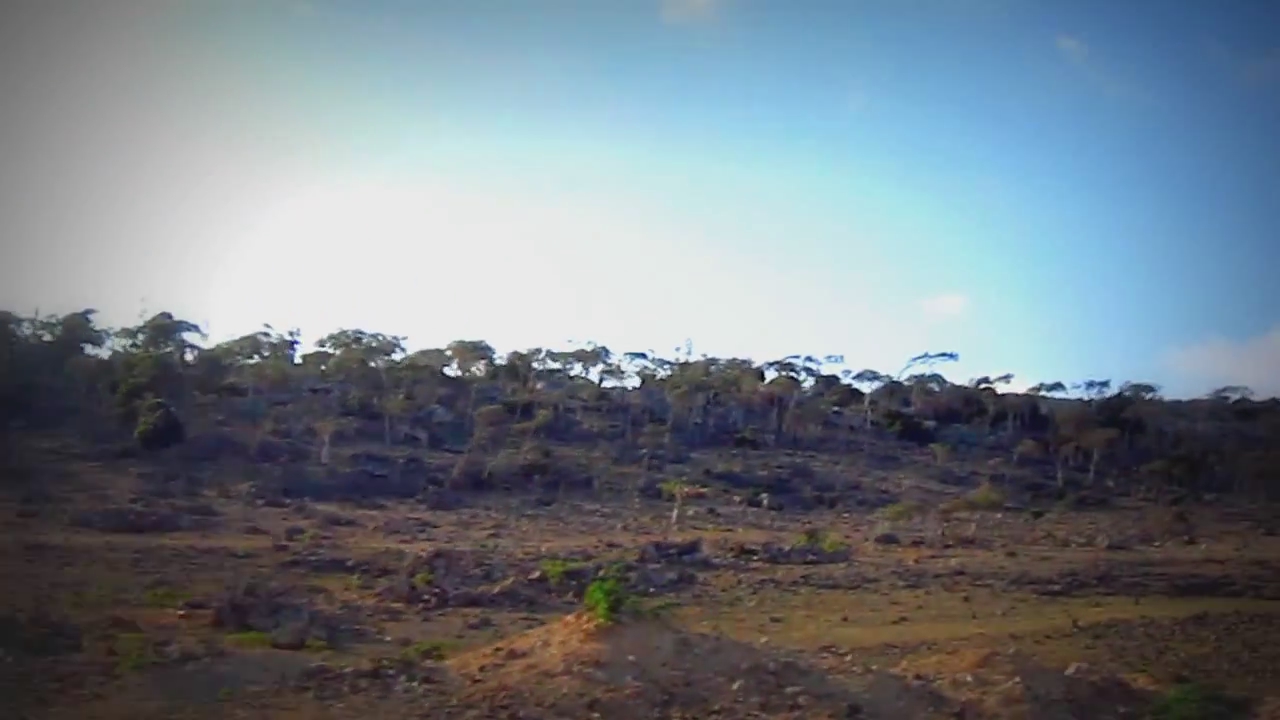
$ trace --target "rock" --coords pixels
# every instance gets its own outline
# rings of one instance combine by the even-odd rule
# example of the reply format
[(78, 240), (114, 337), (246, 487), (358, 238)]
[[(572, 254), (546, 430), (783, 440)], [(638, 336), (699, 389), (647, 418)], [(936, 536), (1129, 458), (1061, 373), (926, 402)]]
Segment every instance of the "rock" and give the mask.
[(308, 531), (305, 527), (297, 525), (292, 525), (285, 528), (283, 535), (286, 542), (293, 542), (301, 539), (306, 536)]
[(358, 522), (352, 517), (336, 513), (328, 512), (323, 514), (318, 518), (321, 525), (332, 527), (350, 527), (357, 526)]
[(641, 483), (637, 488), (637, 493), (640, 497), (651, 500), (660, 500), (664, 499), (663, 491), (660, 482), (653, 478), (649, 478)]
[(270, 643), (273, 648), (285, 650), (300, 650), (305, 648), (310, 635), (310, 626), (305, 623), (296, 622), (275, 629), (271, 632)]
[(428, 487), (422, 492), (421, 501), (428, 510), (447, 512), (461, 509), (466, 505), (462, 496), (458, 493), (444, 488)]
[(684, 568), (641, 568), (637, 570), (630, 583), (632, 590), (651, 594), (665, 592), (690, 586), (697, 582), (696, 574)]
[(1088, 664), (1081, 662), (1072, 662), (1064, 672), (1065, 676), (1075, 677), (1087, 674), (1091, 668)]
[(190, 436), (179, 448), (177, 452), (178, 457), (187, 462), (205, 463), (231, 459), (249, 459), (249, 448), (227, 431), (216, 430)]
[(273, 633), (278, 629), (300, 624), (311, 626), (312, 616), (308, 609), (296, 602), (290, 601), (282, 589), (255, 582), (249, 582), (227, 592), (214, 606), (211, 621), (212, 626), (232, 632), (251, 631)]
[(1102, 535), (1097, 539), (1096, 546), (1100, 549), (1109, 550), (1113, 551), (1130, 549), (1130, 544), (1120, 539), (1106, 535)]
[(209, 526), (210, 522), (164, 510), (153, 510), (136, 507), (118, 506), (78, 513), (71, 518), (71, 524), (76, 527), (86, 528), (111, 533), (131, 533), (135, 534), (175, 532)]
[(482, 616), (467, 622), (466, 627), (471, 630), (481, 630), (493, 627), (495, 624), (493, 620), (486, 616)]
[(269, 437), (265, 437), (258, 440), (250, 450), (250, 456), (253, 461), (268, 464), (274, 464), (288, 462), (303, 462), (309, 459), (311, 455), (310, 449), (298, 444)]
[(84, 648), (83, 633), (78, 626), (68, 622), (41, 615), (22, 617), (10, 614), (0, 615), (0, 658), (5, 653), (12, 652), (16, 654), (35, 657), (48, 657), (78, 653)]
[(851, 558), (851, 552), (845, 548), (825, 550), (819, 546), (804, 543), (788, 546), (784, 546), (773, 543), (764, 543), (758, 551), (758, 557), (764, 561), (776, 564), (821, 564), (845, 562)]
[(378, 596), (385, 600), (406, 604), (412, 604), (417, 602), (421, 595), (412, 578), (403, 575), (394, 579), (378, 591)]
[(680, 562), (689, 561), (701, 558), (703, 554), (703, 547), (701, 538), (696, 538), (692, 540), (675, 542), (659, 541), (649, 542), (642, 546), (638, 554), (638, 561), (646, 563)]
[(890, 532), (877, 534), (873, 539), (874, 544), (886, 545), (901, 545), (901, 539), (897, 534)]
[(373, 470), (377, 472), (389, 472), (398, 462), (389, 455), (364, 451), (352, 453), (349, 457), (350, 462), (356, 466), (361, 468)]

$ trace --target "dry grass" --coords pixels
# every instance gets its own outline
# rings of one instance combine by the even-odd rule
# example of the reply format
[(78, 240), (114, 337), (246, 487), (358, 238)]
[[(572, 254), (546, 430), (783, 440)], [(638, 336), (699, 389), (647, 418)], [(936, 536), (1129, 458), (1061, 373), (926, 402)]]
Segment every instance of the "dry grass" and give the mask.
[[(0, 613), (46, 611), (81, 628), (86, 638), (83, 652), (33, 664), (29, 688), (49, 717), (408, 717), (455, 700), (497, 718), (509, 708), (560, 708), (564, 717), (588, 717), (593, 711), (620, 720), (657, 712), (672, 702), (698, 718), (709, 700), (726, 708), (755, 707), (771, 717), (835, 717), (853, 691), (869, 713), (910, 705), (921, 713), (943, 701), (929, 693), (985, 702), (988, 695), (1026, 711), (1025, 698), (1009, 700), (994, 683), (954, 689), (941, 680), (927, 693), (901, 678), (968, 674), (1008, 677), (1010, 648), (1044, 669), (1084, 662), (1153, 689), (1167, 688), (1177, 674), (1194, 675), (1258, 697), (1274, 691), (1280, 660), (1264, 648), (1277, 625), (1258, 619), (1280, 610), (1275, 600), (1215, 597), (1164, 597), (1162, 587), (1180, 577), (1266, 575), (1280, 553), (1280, 540), (1262, 536), (1240, 543), (1241, 524), (1203, 511), (1193, 517), (1197, 543), (1168, 542), (1115, 552), (1097, 548), (1096, 537), (1137, 533), (1150, 510), (1122, 507), (1102, 513), (1058, 512), (1035, 522), (1004, 510), (1004, 495), (985, 485), (956, 503), (978, 530), (971, 542), (911, 544), (929, 538), (923, 503), (906, 501), (876, 513), (743, 511), (713, 496), (689, 500), (690, 509), (721, 508), (720, 514), (692, 513), (672, 540), (702, 538), (706, 544), (829, 541), (850, 547), (854, 558), (836, 565), (800, 566), (741, 563), (697, 570), (697, 583), (668, 596), (676, 604), (667, 621), (601, 628), (580, 615), (562, 619), (574, 603), (553, 598), (531, 607), (446, 607), (430, 611), (401, 606), (378, 595), (386, 579), (353, 573), (317, 574), (284, 562), (314, 552), (373, 563), (441, 548), (473, 551), (500, 577), (520, 578), (560, 558), (633, 559), (641, 544), (664, 537), (670, 504), (577, 502), (536, 509), (519, 499), (495, 499), (446, 514), (398, 502), (377, 511), (314, 504), (308, 514), (214, 498), (220, 525), (208, 531), (159, 535), (112, 535), (68, 527), (64, 517), (75, 507), (125, 502), (134, 491), (127, 463), (74, 467), (40, 515), (19, 519), (12, 502), (0, 498)], [(274, 652), (256, 638), (241, 643), (209, 627), (207, 611), (179, 609), (188, 598), (210, 598), (237, 580), (262, 575), (307, 591), (324, 608), (353, 607), (379, 638), (317, 652)], [(291, 676), (320, 659), (337, 666), (408, 655), (425, 664), (441, 661), (459, 679), (420, 696), (380, 691), (343, 695), (340, 703), (281, 688), (264, 679)], [(1046, 597), (1024, 586), (1002, 587), (1011, 577), (1104, 577), (1099, 587), (1072, 597)], [(1111, 594), (1117, 578), (1146, 582), (1140, 604), (1130, 594)], [(870, 542), (885, 520), (902, 539), (901, 546)], [(391, 535), (383, 524), (408, 520), (421, 532)], [(202, 659), (189, 666), (167, 659), (176, 647)], [(305, 527), (308, 538), (279, 545), (289, 526)], [(323, 513), (347, 515), (355, 525), (326, 526)], [(1176, 518), (1153, 518), (1173, 538)]]

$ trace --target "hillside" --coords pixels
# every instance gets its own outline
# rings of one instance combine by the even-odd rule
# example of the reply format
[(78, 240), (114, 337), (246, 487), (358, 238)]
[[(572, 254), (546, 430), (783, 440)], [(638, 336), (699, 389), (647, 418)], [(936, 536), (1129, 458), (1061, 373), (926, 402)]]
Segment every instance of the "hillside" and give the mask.
[[(1210, 703), (1239, 717), (1266, 712), (1278, 682), (1279, 517), (1271, 503), (1280, 491), (1280, 405), (1230, 387), (1201, 400), (1169, 401), (1148, 383), (1043, 383), (1028, 394), (1000, 393), (1007, 376), (953, 384), (942, 375), (950, 353), (925, 353), (894, 373), (839, 371), (823, 359), (800, 356), (771, 362), (613, 352), (601, 347), (496, 354), (479, 340), (407, 353), (403, 338), (349, 329), (333, 333), (303, 354), (296, 333), (263, 332), (202, 348), (199, 328), (164, 312), (133, 328), (106, 331), (86, 312), (53, 319), (0, 315), (5, 482), (0, 490), (5, 596), (0, 613), (4, 700), (33, 717), (379, 716), (550, 717), (1140, 717), (1170, 703)], [(610, 582), (626, 600), (623, 616), (605, 619), (584, 608)]]

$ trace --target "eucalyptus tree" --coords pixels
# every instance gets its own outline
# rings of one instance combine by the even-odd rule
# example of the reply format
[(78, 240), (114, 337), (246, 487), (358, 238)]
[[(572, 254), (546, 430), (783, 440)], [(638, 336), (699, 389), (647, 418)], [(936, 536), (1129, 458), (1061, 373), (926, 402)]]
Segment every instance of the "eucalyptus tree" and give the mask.
[(405, 354), (404, 337), (360, 330), (342, 329), (321, 338), (316, 344), (319, 349), (331, 353), (331, 357), (325, 365), (326, 369), (357, 388), (381, 389), (387, 385), (386, 371)]
[(1227, 385), (1215, 389), (1206, 395), (1206, 399), (1215, 401), (1228, 403), (1240, 400), (1251, 400), (1255, 395), (1254, 391), (1249, 387), (1241, 385)]
[(1071, 385), (1071, 389), (1090, 402), (1100, 400), (1110, 394), (1113, 382), (1109, 379), (1087, 379)]
[(494, 365), (496, 357), (496, 352), (490, 344), (481, 340), (456, 340), (446, 345), (445, 352), (452, 362), (452, 368), (458, 376), (466, 378), (482, 376)]
[(332, 357), (326, 364), (326, 371), (344, 385), (341, 395), (349, 403), (353, 398), (360, 407), (371, 406), (378, 410), (383, 420), (384, 439), (390, 444), (392, 420), (402, 406), (396, 398), (404, 393), (391, 373), (405, 353), (404, 337), (359, 330), (343, 329), (319, 339), (316, 344), (319, 349), (332, 353)]
[(190, 409), (189, 385), (186, 371), (196, 360), (201, 347), (191, 338), (205, 339), (206, 335), (197, 324), (174, 317), (170, 312), (160, 312), (138, 325), (117, 330), (112, 339), (112, 359), (117, 368), (116, 402), (118, 415), (127, 426), (136, 424), (141, 404), (152, 398), (162, 399), (183, 415)]
[(193, 361), (195, 356), (200, 350), (200, 346), (191, 339), (194, 335), (202, 340), (208, 337), (196, 323), (177, 318), (169, 312), (160, 312), (136, 326), (122, 328), (115, 333), (116, 346), (123, 351), (133, 353), (152, 353), (170, 357), (181, 365), (185, 365)]
[(22, 415), (29, 421), (60, 423), (79, 415), (86, 429), (93, 427), (94, 417), (109, 406), (111, 369), (103, 351), (110, 334), (95, 324), (95, 310), (87, 309), (60, 316), (21, 317), (12, 313), (1, 313), (0, 367), (0, 412), (10, 416)]
[(264, 329), (220, 344), (211, 349), (211, 353), (230, 361), (234, 367), (238, 368), (243, 376), (250, 396), (286, 388), (292, 382), (300, 345), (300, 333), (296, 328), (280, 333), (269, 325), (264, 325)]
[(705, 397), (712, 387), (711, 365), (708, 361), (685, 358), (670, 364), (670, 373), (660, 381), (665, 388), (669, 411), (667, 422), (668, 444), (675, 438), (677, 425), (682, 427), (686, 435), (695, 440), (700, 437), (701, 419), (700, 414), (704, 407)]
[(913, 370), (930, 369), (941, 363), (954, 362), (959, 361), (959, 354), (953, 351), (931, 352), (926, 351), (909, 359), (893, 379), (901, 381)]
[(464, 421), (469, 432), (475, 429), (473, 415), (479, 403), (480, 396), (479, 389), (486, 375), (495, 362), (496, 352), (487, 342), (480, 340), (454, 340), (446, 346), (445, 351), (451, 362), (452, 375), (463, 382), (467, 398), (464, 413)]
[(762, 367), (766, 376), (773, 375), (764, 384), (762, 390), (770, 411), (770, 431), (775, 444), (780, 444), (786, 434), (796, 437), (795, 427), (797, 420), (793, 412), (803, 390), (805, 379), (809, 377), (811, 369), (801, 361), (801, 356), (789, 356), (782, 359), (764, 363)]
[(1026, 390), (1026, 394), (1037, 396), (1050, 396), (1068, 393), (1068, 389), (1065, 383), (1056, 381), (1037, 383)]
[(716, 398), (723, 404), (729, 417), (729, 425), (734, 434), (748, 431), (750, 419), (757, 413), (764, 398), (762, 391), (766, 381), (765, 370), (748, 359), (730, 358), (720, 362), (717, 369), (715, 385)]
[(852, 375), (850, 381), (855, 385), (862, 385), (866, 388), (863, 392), (863, 401), (864, 427), (870, 429), (872, 420), (873, 396), (875, 392), (889, 383), (893, 380), (892, 376), (872, 369), (864, 369)]

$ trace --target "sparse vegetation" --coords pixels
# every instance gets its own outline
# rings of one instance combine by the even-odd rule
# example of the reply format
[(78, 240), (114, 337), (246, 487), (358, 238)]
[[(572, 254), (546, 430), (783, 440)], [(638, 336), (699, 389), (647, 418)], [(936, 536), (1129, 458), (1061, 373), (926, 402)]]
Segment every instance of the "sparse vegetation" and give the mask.
[(115, 637), (112, 646), (112, 651), (117, 659), (116, 668), (117, 673), (127, 673), (140, 671), (158, 662), (151, 639), (143, 633), (124, 633)]
[(585, 566), (584, 562), (554, 558), (550, 558), (540, 561), (540, 569), (552, 585), (559, 585), (563, 583), (569, 573)]
[(963, 496), (948, 503), (945, 509), (949, 511), (985, 511), (992, 512), (1001, 510), (1005, 507), (1006, 499), (1004, 492), (989, 482), (985, 482)]
[[(882, 429), (899, 440), (929, 446), (939, 464), (957, 457), (953, 444), (936, 436), (947, 426), (998, 430), (1015, 462), (1049, 452), (1063, 484), (1094, 485), (1102, 480), (1117, 491), (1156, 490), (1162, 493), (1235, 493), (1257, 498), (1277, 497), (1265, 469), (1274, 465), (1280, 422), (1280, 401), (1253, 401), (1247, 392), (1218, 392), (1197, 401), (1165, 401), (1150, 383), (1043, 383), (1024, 395), (996, 391), (1008, 376), (952, 385), (932, 367), (956, 359), (955, 353), (926, 353), (914, 358), (897, 374), (843, 371), (811, 356), (755, 364), (744, 360), (695, 357), (691, 350), (673, 360), (646, 353), (616, 353), (602, 346), (510, 353), (504, 358), (483, 341), (458, 341), (440, 349), (409, 351), (402, 337), (345, 328), (320, 339), (314, 352), (303, 353), (298, 332), (266, 330), (209, 347), (200, 347), (201, 328), (169, 313), (159, 313), (139, 325), (112, 331), (98, 327), (92, 310), (59, 317), (26, 317), (4, 312), (0, 327), (6, 346), (4, 374), (15, 417), (32, 427), (84, 426), (112, 405), (118, 426), (149, 452), (183, 444), (201, 408), (236, 405), (242, 421), (254, 429), (253, 451), (306, 440), (299, 454), (328, 466), (338, 443), (364, 436), (390, 449), (412, 438), (464, 448), (450, 482), (455, 489), (482, 489), (500, 485), (540, 486), (553, 476), (557, 493), (578, 485), (554, 447), (571, 438), (599, 438), (626, 418), (620, 442), (659, 449), (670, 463), (691, 449), (769, 442), (778, 449), (840, 453), (859, 446), (846, 437)], [(635, 403), (609, 385), (638, 382), (649, 398), (665, 397), (662, 406)], [(857, 406), (865, 425), (833, 427), (823, 418)], [(660, 433), (652, 438), (632, 427), (641, 416)], [(674, 499), (677, 484), (660, 483), (662, 496)], [(110, 441), (109, 424), (97, 424), (97, 435)], [(1197, 472), (1212, 464), (1219, 472)]]
[(896, 522), (909, 520), (919, 516), (924, 513), (924, 507), (918, 503), (909, 501), (901, 501), (887, 506), (880, 511), (880, 515), (886, 520)]
[(625, 610), (635, 602), (620, 579), (615, 576), (607, 575), (596, 579), (588, 586), (583, 599), (584, 608), (594, 617), (601, 622), (606, 623), (617, 622)]
[(827, 553), (839, 552), (848, 549), (848, 544), (837, 535), (829, 531), (810, 529), (804, 532), (797, 544), (801, 546), (812, 547)]
[(402, 658), (413, 661), (442, 661), (446, 659), (457, 650), (457, 643), (440, 640), (425, 640), (414, 643), (402, 651)]
[(176, 589), (168, 587), (156, 587), (146, 591), (145, 598), (145, 604), (152, 607), (169, 608), (176, 607), (188, 598), (186, 594)]
[(1183, 683), (1172, 688), (1157, 701), (1151, 711), (1151, 720), (1244, 720), (1249, 717), (1249, 703), (1238, 698), (1234, 698), (1221, 691), (1196, 683)]
[[(227, 663), (310, 652), (312, 697), (353, 697), (384, 680), (434, 713), (450, 684), (426, 679), (486, 655), (485, 678), (547, 662), (542, 654), (520, 655), (522, 632), (590, 619), (614, 627), (591, 642), (652, 629), (626, 620), (667, 616), (661, 628), (689, 627), (750, 642), (761, 653), (778, 644), (830, 658), (833, 646), (902, 676), (918, 657), (943, 658), (934, 640), (1007, 643), (1034, 650), (1067, 645), (1055, 667), (1094, 647), (1135, 647), (1124, 670), (1213, 669), (1212, 659), (1152, 651), (1152, 627), (1122, 642), (1125, 627), (1090, 635), (1089, 624), (1106, 612), (1129, 624), (1164, 602), (1198, 613), (1208, 600), (1183, 593), (1217, 594), (1236, 602), (1278, 591), (1261, 573), (1275, 525), (1264, 504), (1277, 490), (1262, 469), (1274, 461), (1280, 406), (1236, 396), (1165, 402), (1144, 386), (1083, 382), (1072, 399), (1066, 385), (1026, 394), (1000, 392), (1002, 377), (952, 384), (933, 369), (955, 354), (926, 352), (897, 374), (843, 372), (835, 362), (803, 356), (765, 363), (695, 356), (688, 348), (672, 359), (593, 346), (499, 354), (482, 341), (459, 341), (440, 349), (409, 350), (403, 338), (358, 330), (339, 330), (305, 353), (295, 332), (269, 330), (206, 348), (196, 326), (162, 312), (133, 328), (106, 332), (86, 313), (60, 318), (5, 317), (4, 384), (10, 445), (26, 442), (27, 481), (4, 509), (14, 526), (40, 527), (29, 544), (38, 561), (18, 566), (17, 594), (85, 619), (83, 625), (0, 621), (0, 644), (8, 654), (107, 655), (107, 670), (143, 674), (161, 662), (227, 654)], [(1218, 717), (1217, 695), (1190, 685), (1170, 691), (1152, 710), (1159, 719)], [(1186, 621), (1202, 645), (1228, 636), (1266, 658), (1252, 614), (1234, 624)], [(1253, 552), (1228, 581), (1207, 577), (1200, 546), (1214, 544), (1210, 557)], [(765, 681), (751, 678), (718, 699), (733, 709), (749, 689)], [(34, 458), (75, 477), (76, 491), (36, 466)], [(989, 673), (984, 667), (922, 674), (932, 679)], [(241, 573), (271, 575), (273, 582), (251, 592)], [(225, 597), (206, 594), (213, 575), (234, 589)], [(252, 695), (219, 692), (228, 713)], [(619, 656), (646, 663), (647, 639)], [(938, 680), (939, 704), (956, 691)], [(974, 681), (959, 694), (998, 686)]]
[(271, 646), (271, 637), (269, 633), (258, 631), (243, 631), (227, 634), (225, 639), (228, 644), (235, 647), (244, 648), (267, 648)]

